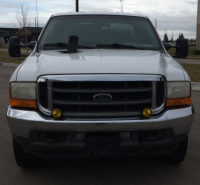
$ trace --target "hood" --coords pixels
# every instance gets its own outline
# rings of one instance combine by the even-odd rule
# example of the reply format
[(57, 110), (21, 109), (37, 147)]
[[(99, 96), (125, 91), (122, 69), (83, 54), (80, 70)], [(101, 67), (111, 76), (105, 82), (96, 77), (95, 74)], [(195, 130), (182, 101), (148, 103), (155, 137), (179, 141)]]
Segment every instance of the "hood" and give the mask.
[(184, 75), (184, 71), (182, 67), (172, 58), (166, 54), (162, 54), (158, 51), (133, 50), (129, 49), (83, 49), (74, 54), (69, 54), (63, 51), (50, 50), (42, 51), (38, 54), (32, 53), (21, 66), (18, 71), (17, 77), (17, 81), (36, 81), (38, 77), (43, 75), (76, 74), (148, 74), (155, 74), (162, 75), (166, 77), (167, 81), (181, 81), (185, 80)]

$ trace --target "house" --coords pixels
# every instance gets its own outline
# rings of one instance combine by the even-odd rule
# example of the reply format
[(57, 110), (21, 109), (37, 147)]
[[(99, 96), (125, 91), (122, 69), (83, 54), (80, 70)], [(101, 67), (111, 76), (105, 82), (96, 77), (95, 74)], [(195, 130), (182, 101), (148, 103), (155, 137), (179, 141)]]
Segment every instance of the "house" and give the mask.
[(190, 42), (188, 43), (189, 47), (195, 47), (196, 45), (196, 43), (194, 42)]
[(36, 41), (43, 28), (39, 27), (40, 28), (32, 27), (25, 27), (23, 28), (22, 28), (15, 33), (15, 35), (19, 36), (22, 38), (22, 42), (25, 38), (27, 41), (27, 42)]
[(15, 28), (0, 28), (0, 43), (5, 42), (3, 43), (7, 43), (7, 42), (11, 36), (14, 36), (15, 34), (19, 29)]
[(18, 28), (0, 28), (0, 43), (4, 41), (6, 44), (10, 38), (10, 37), (18, 35), (19, 36), (22, 38), (23, 37), (23, 33), (26, 33), (27, 41), (31, 42), (32, 41), (36, 41), (43, 28), (39, 27), (40, 28), (31, 27), (28, 27), (20, 29)]
[(0, 31), (0, 45), (3, 41), (4, 43), (4, 34), (5, 34), (7, 33), (1, 30)]

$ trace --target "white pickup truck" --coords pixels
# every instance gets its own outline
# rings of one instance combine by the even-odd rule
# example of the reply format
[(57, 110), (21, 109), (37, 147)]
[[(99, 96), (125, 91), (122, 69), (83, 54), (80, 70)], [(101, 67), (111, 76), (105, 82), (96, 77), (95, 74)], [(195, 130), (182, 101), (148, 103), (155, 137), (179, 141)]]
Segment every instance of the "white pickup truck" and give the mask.
[[(72, 13), (70, 14), (58, 14), (51, 17), (42, 32), (37, 42), (27, 45), (34, 50), (13, 74), (10, 80), (10, 103), (7, 114), (7, 119), (13, 138), (13, 145), (16, 162), (21, 167), (31, 167), (35, 165), (46, 156), (86, 157), (91, 156), (120, 156), (153, 155), (163, 156), (169, 162), (178, 163), (184, 160), (187, 150), (188, 136), (194, 117), (194, 110), (191, 100), (191, 81), (185, 70), (165, 51), (173, 46), (162, 43), (150, 20), (144, 16), (122, 13)], [(21, 38), (15, 36), (9, 40), (9, 54), (13, 57), (21, 57), (20, 47), (25, 46), (20, 44)], [(176, 57), (185, 58), (188, 53), (188, 42), (184, 39), (178, 39), (176, 46)]]

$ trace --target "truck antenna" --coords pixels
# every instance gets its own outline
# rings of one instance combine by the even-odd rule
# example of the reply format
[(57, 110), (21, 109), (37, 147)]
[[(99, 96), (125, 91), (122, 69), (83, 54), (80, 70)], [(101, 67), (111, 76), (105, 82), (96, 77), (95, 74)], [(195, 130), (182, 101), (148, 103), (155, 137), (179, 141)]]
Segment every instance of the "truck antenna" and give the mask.
[(120, 0), (121, 4), (121, 10), (123, 13), (123, 1), (125, 0)]
[(36, 8), (37, 16), (37, 24), (36, 22), (37, 26), (36, 32), (37, 40), (37, 46), (36, 50), (38, 53), (38, 43), (39, 37), (38, 30), (39, 32), (38, 28), (39, 24), (38, 26), (38, 11), (37, 0), (35, 0), (36, 4)]

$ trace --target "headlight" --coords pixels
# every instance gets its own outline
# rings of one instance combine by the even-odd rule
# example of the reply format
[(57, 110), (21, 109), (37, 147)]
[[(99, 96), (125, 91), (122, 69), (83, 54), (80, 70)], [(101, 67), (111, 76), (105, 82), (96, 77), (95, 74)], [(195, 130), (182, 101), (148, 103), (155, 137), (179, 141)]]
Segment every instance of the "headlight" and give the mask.
[(11, 83), (11, 98), (17, 99), (32, 100), (36, 100), (36, 83), (20, 83), (14, 82), (16, 83)]
[(167, 97), (168, 99), (177, 98), (189, 97), (190, 95), (190, 82), (168, 82), (167, 85)]
[(10, 104), (11, 106), (24, 107), (33, 108), (37, 108), (36, 95), (36, 83), (32, 83), (14, 82), (10, 84)]
[(189, 82), (167, 82), (167, 101), (166, 105), (167, 107), (174, 106), (188, 105), (191, 104), (191, 83)]

